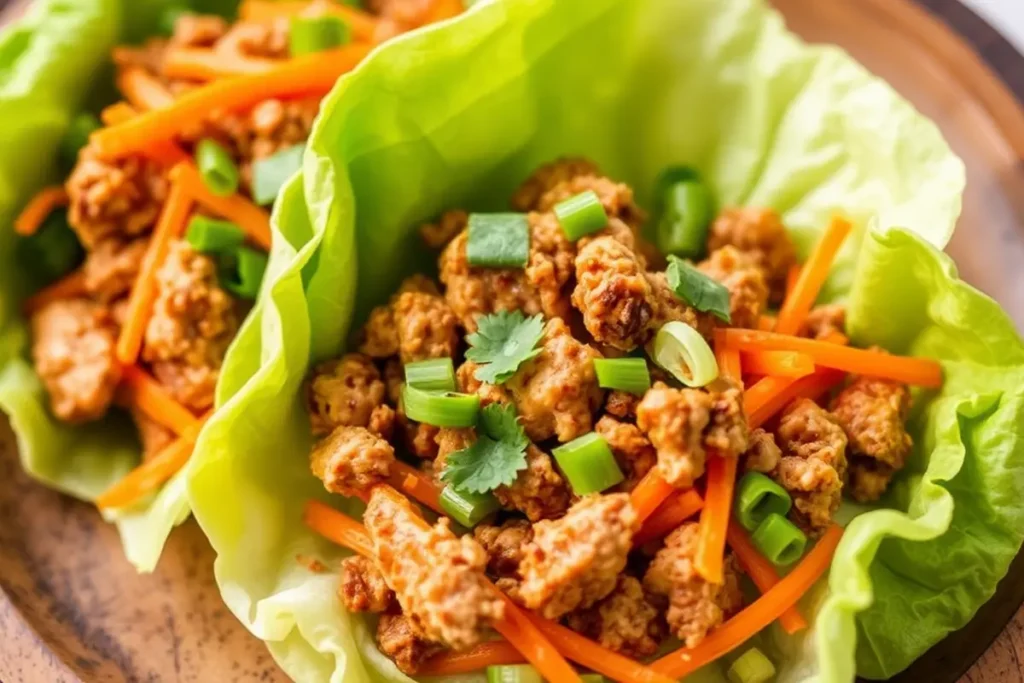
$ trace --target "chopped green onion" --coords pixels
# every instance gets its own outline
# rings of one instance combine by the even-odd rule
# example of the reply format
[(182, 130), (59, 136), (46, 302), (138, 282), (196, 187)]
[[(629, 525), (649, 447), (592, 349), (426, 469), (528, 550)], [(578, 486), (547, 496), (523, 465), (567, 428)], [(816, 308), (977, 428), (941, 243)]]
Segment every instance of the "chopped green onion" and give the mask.
[(682, 259), (669, 255), (666, 273), (667, 283), (677, 297), (699, 311), (712, 313), (717, 317), (727, 323), (731, 323), (730, 292), (724, 285), (703, 273)]
[(456, 387), (456, 381), (453, 363), (451, 358), (440, 358), (408, 363), (404, 367), (406, 383), (414, 388), (426, 391), (454, 391)]
[(255, 161), (252, 165), (252, 181), (251, 193), (254, 200), (258, 205), (264, 206), (272, 204), (277, 197), (284, 185), (302, 166), (302, 161), (305, 148), (304, 144), (298, 144), (279, 151), (269, 157)]
[(231, 263), (230, 267), (222, 270), (221, 277), (221, 285), (230, 292), (241, 298), (253, 300), (257, 297), (259, 290), (268, 262), (268, 256), (260, 251), (245, 247), (240, 247), (224, 254)]
[(557, 204), (554, 208), (554, 212), (567, 238), (572, 241), (602, 229), (608, 225), (608, 217), (596, 193), (592, 190), (587, 190)]
[(755, 530), (751, 537), (752, 541), (765, 557), (775, 564), (781, 566), (792, 564), (802, 556), (807, 543), (807, 536), (786, 518), (776, 513), (772, 513), (767, 516)]
[(185, 3), (173, 3), (164, 8), (159, 17), (158, 26), (160, 34), (168, 37), (173, 35), (175, 31), (177, 21), (182, 15), (191, 13), (191, 8)]
[(84, 252), (78, 239), (68, 223), (66, 210), (59, 209), (50, 213), (36, 232), (28, 237), (19, 240), (16, 244), (18, 262), (31, 266), (32, 274), (39, 278), (38, 283), (41, 287), (62, 277), (71, 271), (83, 260)]
[(690, 387), (699, 387), (704, 386), (717, 378), (719, 372), (715, 356), (705, 339), (695, 329), (680, 321), (672, 321), (662, 326), (657, 333), (654, 341), (647, 349), (656, 364), (670, 373), (683, 384)]
[(475, 427), (480, 407), (480, 397), (474, 394), (470, 395), (452, 392), (425, 391), (405, 384), (402, 391), (402, 402), (405, 413), (408, 418), (421, 423), (442, 427)]
[(775, 675), (776, 671), (771, 661), (757, 648), (753, 646), (733, 662), (728, 671), (728, 677), (731, 683), (766, 683)]
[(233, 252), (245, 243), (245, 233), (240, 227), (229, 221), (217, 220), (203, 216), (197, 215), (191, 218), (186, 233), (186, 239), (193, 248), (204, 253), (216, 253)]
[(351, 31), (348, 23), (335, 16), (301, 17), (292, 17), (289, 35), (289, 48), (291, 56), (299, 56), (323, 51), (343, 45), (351, 41)]
[(490, 493), (475, 493), (458, 491), (452, 486), (448, 485), (443, 490), (440, 496), (439, 502), (442, 509), (447, 515), (464, 527), (469, 528), (473, 527), (485, 518), (499, 509), (500, 505), (496, 497)]
[(204, 138), (196, 145), (195, 156), (196, 164), (205, 185), (214, 195), (225, 196), (232, 194), (237, 190), (239, 182), (239, 170), (228, 151), (220, 144), (211, 138)]
[(694, 170), (684, 167), (666, 169), (656, 183), (657, 193), (655, 198), (656, 228), (656, 238), (659, 248), (665, 253), (697, 258), (704, 252), (708, 232), (713, 212), (713, 203), (710, 191)]
[(475, 213), (468, 216), (468, 238), (466, 248), (466, 255), (468, 263), (473, 266), (498, 268), (509, 267), (525, 267), (529, 258), (530, 235), (527, 215), (517, 213), (504, 213), (482, 214)]
[(743, 476), (739, 483), (734, 506), (736, 515), (743, 527), (750, 531), (756, 530), (769, 514), (787, 515), (792, 506), (792, 500), (789, 494), (782, 486), (760, 472), (749, 472)]
[(606, 441), (597, 432), (591, 432), (553, 449), (552, 454), (574, 491), (579, 495), (603, 491), (623, 481), (624, 477)]
[(534, 667), (526, 664), (508, 665), (489, 666), (487, 669), (487, 683), (544, 683), (544, 679)]
[(637, 357), (628, 358), (603, 359), (594, 359), (594, 365), (600, 387), (608, 389), (621, 390), (641, 396), (651, 387), (651, 381), (646, 359)]
[(90, 135), (101, 127), (101, 123), (97, 117), (90, 113), (81, 113), (72, 119), (61, 141), (59, 151), (61, 162), (69, 169), (74, 167), (77, 161), (80, 150), (87, 145)]

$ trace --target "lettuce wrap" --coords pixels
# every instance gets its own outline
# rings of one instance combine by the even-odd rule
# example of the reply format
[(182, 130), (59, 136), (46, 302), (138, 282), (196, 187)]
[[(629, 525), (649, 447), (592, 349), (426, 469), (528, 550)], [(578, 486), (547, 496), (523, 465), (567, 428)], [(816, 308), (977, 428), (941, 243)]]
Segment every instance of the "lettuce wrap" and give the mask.
[[(312, 572), (295, 557), (319, 557), (334, 571), (343, 552), (303, 528), (300, 509), (307, 498), (327, 499), (322, 484), (309, 473), (310, 427), (301, 391), (310, 363), (340, 353), (371, 306), (383, 302), (405, 274), (433, 267), (434, 255), (419, 247), (416, 225), (451, 206), (500, 211), (514, 187), (541, 163), (562, 155), (584, 155), (637, 190), (640, 206), (648, 206), (656, 174), (669, 163), (697, 166), (723, 205), (768, 205), (780, 211), (804, 255), (834, 211), (849, 216), (858, 228), (837, 261), (826, 296), (848, 300), (850, 329), (857, 343), (938, 359), (947, 378), (941, 391), (917, 395), (910, 425), (915, 444), (913, 458), (883, 501), (872, 508), (845, 505), (839, 518), (848, 526), (829, 575), (802, 602), (813, 627), (793, 639), (773, 625), (757, 638), (779, 668), (779, 681), (852, 681), (855, 674), (882, 679), (901, 670), (947, 633), (965, 624), (996, 588), (1024, 534), (1024, 450), (1019, 426), (1024, 415), (1024, 345), (997, 304), (957, 279), (955, 268), (941, 252), (959, 214), (965, 171), (935, 128), (892, 90), (838, 49), (806, 45), (785, 30), (780, 17), (759, 0), (482, 1), (464, 16), (387, 44), (336, 86), (309, 143), (301, 176), (292, 179), (275, 208), (275, 259), (269, 285), (228, 360), (219, 398), (224, 406), (205, 429), (201, 444), (228, 443), (230, 448), (201, 447), (187, 478), (192, 507), (217, 552), (216, 575), (227, 604), (296, 681), (407, 681), (375, 647), (370, 620), (343, 612), (336, 595), (336, 574)], [(692, 679), (722, 682), (725, 668), (715, 662)]]

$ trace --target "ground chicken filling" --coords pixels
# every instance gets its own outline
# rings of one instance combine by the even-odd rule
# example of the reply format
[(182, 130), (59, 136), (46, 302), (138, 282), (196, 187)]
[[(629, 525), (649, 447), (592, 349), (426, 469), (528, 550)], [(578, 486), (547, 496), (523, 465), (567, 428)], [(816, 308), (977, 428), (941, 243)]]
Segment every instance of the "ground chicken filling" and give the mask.
[[(562, 624), (609, 649), (639, 660), (651, 656), (671, 637), (692, 648), (743, 607), (740, 564), (727, 548), (720, 580), (707, 580), (698, 569), (699, 523), (686, 519), (635, 545), (643, 524), (629, 495), (646, 478), (658, 476), (676, 489), (702, 491), (715, 459), (739, 458), (739, 477), (756, 472), (782, 487), (793, 502), (787, 520), (813, 539), (829, 527), (845, 493), (858, 501), (876, 500), (908, 458), (912, 442), (904, 426), (911, 400), (906, 385), (876, 378), (853, 377), (827, 394), (791, 399), (766, 424), (749, 424), (744, 393), (760, 377), (720, 378), (704, 386), (684, 386), (673, 372), (646, 360), (650, 388), (634, 392), (601, 387), (595, 362), (641, 355), (667, 323), (684, 323), (707, 341), (726, 328), (762, 328), (770, 307), (780, 303), (796, 253), (778, 214), (768, 209), (726, 209), (710, 224), (705, 257), (687, 266), (721, 286), (727, 298), (723, 315), (697, 308), (679, 295), (665, 260), (638, 236), (647, 215), (635, 205), (631, 188), (608, 178), (590, 161), (566, 158), (544, 166), (522, 184), (511, 201), (529, 238), (520, 268), (472, 263), (470, 213), (453, 209), (419, 231), (428, 246), (439, 251), (439, 283), (419, 275), (406, 279), (392, 298), (372, 311), (358, 336), (357, 351), (319, 365), (308, 380), (307, 395), (313, 430), (320, 438), (310, 455), (311, 469), (329, 491), (371, 500), (365, 522), (374, 543), (374, 557), (347, 560), (342, 570), (341, 601), (348, 610), (383, 613), (377, 632), (378, 645), (404, 672), (416, 674), (432, 657), (490, 639), (501, 608), (480, 586), (486, 577), (517, 605)], [(415, 513), (379, 492), (396, 481), (396, 468), (415, 467), (440, 490), (474, 453), (501, 457), (486, 421), (460, 426), (428, 424), (405, 399), (408, 367), (426, 361), (450, 362), (454, 395), (479, 400), (480, 416), (514, 415), (520, 461), (511, 479), (489, 484), (490, 510), (459, 538), (445, 521), (429, 528)], [(581, 437), (600, 440), (619, 476), (599, 491), (581, 491), (559, 454)], [(480, 341), (511, 320), (532, 325), (529, 352), (504, 377), (494, 374), (495, 361), (478, 354)], [(553, 211), (555, 204), (591, 190), (607, 216), (607, 225), (576, 240), (568, 239)], [(843, 307), (823, 306), (811, 310), (799, 334), (812, 339), (845, 339)]]

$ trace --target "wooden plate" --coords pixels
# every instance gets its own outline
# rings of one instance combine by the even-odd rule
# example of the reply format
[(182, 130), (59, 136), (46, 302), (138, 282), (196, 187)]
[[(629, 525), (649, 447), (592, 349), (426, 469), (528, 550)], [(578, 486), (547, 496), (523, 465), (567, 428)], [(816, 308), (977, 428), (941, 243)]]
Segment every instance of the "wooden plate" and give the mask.
[[(0, 681), (7, 683), (56, 683), (142, 681), (202, 682), (285, 681), (259, 642), (247, 634), (221, 604), (212, 576), (212, 552), (192, 521), (175, 531), (156, 574), (137, 577), (123, 558), (115, 531), (101, 521), (94, 509), (39, 487), (20, 472), (10, 430), (0, 422)], [(1024, 103), (1024, 60), (997, 33), (953, 0), (840, 0), (774, 0), (796, 31), (811, 41), (837, 43), (886, 80), (936, 122), (968, 166), (968, 186), (960, 229), (949, 248), (964, 278), (998, 299), (1024, 329), (1024, 287), (1014, 286), (1013, 274), (1024, 258), (1024, 114), (1014, 94)], [(925, 655), (898, 680), (953, 683), (980, 657), (1024, 600), (1024, 555), (1020, 556), (994, 598), (970, 624)], [(987, 667), (974, 671), (978, 680), (1022, 681), (1017, 661), (987, 656)]]

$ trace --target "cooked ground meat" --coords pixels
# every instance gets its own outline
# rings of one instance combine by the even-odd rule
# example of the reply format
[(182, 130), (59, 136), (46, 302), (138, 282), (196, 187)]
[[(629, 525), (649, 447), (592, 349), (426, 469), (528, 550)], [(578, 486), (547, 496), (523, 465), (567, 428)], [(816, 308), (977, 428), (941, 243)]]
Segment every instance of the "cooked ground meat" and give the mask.
[(326, 437), (314, 445), (310, 458), (311, 472), (324, 482), (324, 487), (329, 491), (347, 496), (353, 496), (365, 493), (374, 485), (386, 481), (396, 458), (392, 446), (384, 439), (363, 427), (338, 426)]
[(858, 376), (836, 396), (832, 403), (832, 411), (848, 438), (850, 465), (851, 495), (858, 501), (866, 502), (877, 500), (894, 473), (903, 467), (912, 447), (912, 440), (904, 425), (911, 405), (910, 393), (905, 384), (863, 376)]
[(730, 326), (735, 327), (756, 329), (759, 317), (767, 305), (769, 291), (764, 278), (764, 271), (757, 263), (756, 258), (729, 245), (712, 252), (711, 256), (697, 265), (698, 270), (724, 285), (730, 293)]
[(472, 428), (440, 428), (436, 435), (435, 440), (438, 447), (438, 452), (432, 463), (432, 470), (435, 479), (439, 481), (444, 470), (448, 455), (467, 448), (476, 441), (476, 431)]
[(554, 467), (551, 457), (531, 443), (526, 451), (527, 467), (518, 473), (516, 480), (511, 486), (501, 486), (493, 492), (503, 507), (523, 512), (531, 521), (560, 516), (569, 507), (570, 497), (566, 483)]
[(744, 410), (742, 387), (724, 379), (708, 386), (708, 390), (712, 400), (709, 425), (705, 431), (704, 447), (717, 455), (728, 457), (737, 457), (747, 450), (749, 443), (749, 428)]
[(801, 334), (812, 338), (821, 339), (835, 333), (845, 334), (845, 317), (846, 311), (845, 306), (838, 304), (828, 304), (815, 307), (809, 312)]
[(55, 416), (66, 422), (77, 423), (98, 419), (106, 413), (120, 378), (120, 368), (115, 356), (117, 329), (107, 308), (86, 299), (67, 299), (52, 302), (33, 315), (31, 320), (32, 344), (32, 356), (36, 371), (49, 394), (51, 410)]
[(847, 437), (836, 418), (809, 399), (798, 399), (790, 404), (781, 415), (776, 433), (777, 441), (783, 455), (773, 476), (792, 495), (794, 507), (790, 514), (796, 522), (813, 533), (819, 533), (827, 527), (840, 504), (842, 484), (846, 473), (846, 455)]
[(572, 629), (610, 649), (626, 656), (640, 659), (654, 654), (666, 633), (666, 625), (657, 608), (648, 599), (639, 580), (631, 576), (621, 575), (618, 580), (615, 590), (602, 600), (591, 607), (571, 613), (566, 618), (566, 624)]
[(520, 519), (511, 519), (500, 525), (478, 524), (473, 531), (474, 537), (486, 551), (488, 555), (487, 571), (498, 577), (519, 579), (519, 566), (522, 560), (524, 548), (533, 538), (532, 526), (528, 521)]
[(371, 312), (368, 319), (361, 332), (361, 340), (358, 351), (373, 358), (387, 358), (397, 355), (399, 351), (399, 340), (391, 305), (376, 306)]
[(404, 440), (404, 444), (408, 451), (414, 455), (425, 460), (432, 460), (436, 458), (438, 453), (436, 438), (441, 428), (431, 425), (424, 424), (408, 419), (401, 410), (398, 414)]
[(657, 462), (657, 452), (649, 440), (636, 425), (620, 421), (607, 414), (599, 419), (595, 426), (595, 430), (608, 444), (619, 466), (626, 478), (621, 486), (624, 491), (631, 491)]
[(605, 411), (612, 416), (622, 419), (635, 419), (637, 406), (642, 398), (629, 392), (614, 390), (607, 393), (605, 404)]
[(155, 376), (179, 402), (197, 411), (210, 408), (213, 404), (215, 388), (223, 358), (239, 327), (240, 317), (236, 301), (219, 286), (216, 263), (209, 257), (196, 251), (182, 239), (172, 243), (165, 261), (156, 274), (157, 296), (145, 334), (141, 357), (151, 364)]
[(712, 224), (708, 240), (708, 249), (710, 253), (729, 245), (752, 255), (764, 270), (765, 280), (770, 292), (771, 303), (780, 303), (784, 295), (786, 278), (789, 269), (796, 261), (795, 249), (777, 213), (771, 209), (759, 208), (733, 208), (724, 210)]
[(370, 419), (367, 427), (369, 431), (389, 441), (392, 439), (395, 425), (399, 418), (394, 408), (386, 404), (382, 404), (375, 407), (371, 413)]
[(443, 645), (429, 640), (420, 635), (411, 619), (401, 614), (383, 614), (378, 623), (376, 636), (379, 650), (392, 660), (400, 670), (409, 675), (415, 675), (427, 660), (444, 649)]
[(384, 401), (385, 385), (371, 359), (361, 354), (346, 354), (339, 359), (322, 363), (315, 368), (307, 389), (307, 400), (314, 434), (325, 434), (338, 426), (367, 426), (374, 409)]
[[(289, 43), (290, 21), (277, 19), (269, 21), (250, 22), (236, 21), (217, 43), (216, 48), (223, 51), (237, 51), (247, 56), (280, 59), (289, 57)], [(179, 29), (176, 24), (176, 34)]]
[(176, 435), (168, 429), (155, 421), (134, 406), (129, 406), (129, 412), (138, 432), (142, 449), (142, 457), (144, 462), (149, 460), (176, 440)]
[(546, 618), (556, 619), (575, 610), (589, 607), (612, 592), (626, 563), (638, 521), (627, 494), (588, 495), (572, 506), (563, 518), (556, 520), (545, 520), (534, 524), (534, 540), (526, 546), (520, 568), (523, 580), (518, 596), (526, 606), (539, 612)]
[(467, 360), (456, 370), (456, 382), (461, 392), (478, 394), (481, 398), (481, 405), (485, 406), (495, 402), (505, 404), (513, 401), (507, 390), (502, 386), (488, 384), (477, 379), (474, 375), (480, 366), (475, 362)]
[(699, 533), (699, 523), (687, 522), (668, 535), (662, 548), (655, 556), (644, 576), (643, 586), (650, 592), (668, 598), (667, 623), (672, 634), (684, 642), (687, 647), (696, 647), (709, 632), (742, 607), (742, 597), (739, 586), (739, 574), (733, 555), (727, 556), (724, 569), (724, 583), (720, 585), (708, 582), (697, 572), (694, 563)]
[(140, 157), (126, 157), (112, 161), (101, 161), (87, 148), (80, 154), (79, 161), (66, 182), (69, 199), (68, 219), (71, 226), (84, 246), (91, 251), (108, 238), (131, 239), (149, 231), (156, 222), (168, 191), (168, 181), (164, 169), (156, 163)]
[(447, 517), (429, 528), (409, 504), (390, 495), (378, 486), (372, 493), (364, 515), (364, 523), (373, 544), (378, 567), (416, 631), (431, 640), (442, 642), (458, 650), (469, 648), (478, 643), (492, 622), (504, 614), (504, 604), (488, 585), (484, 572), (488, 557), (482, 547), (469, 536), (456, 537), (449, 528)]
[(228, 22), (221, 17), (214, 15), (205, 15), (186, 12), (179, 15), (175, 21), (170, 42), (176, 46), (189, 47), (212, 47), (228, 32)]
[(447, 245), (454, 237), (465, 229), (468, 223), (468, 213), (462, 210), (451, 210), (443, 213), (436, 223), (427, 223), (422, 225), (420, 229), (420, 235), (427, 246), (434, 249), (440, 249)]
[(646, 278), (650, 287), (650, 295), (649, 302), (652, 314), (648, 326), (647, 337), (652, 338), (665, 323), (675, 321), (682, 322), (697, 330), (701, 335), (710, 340), (716, 327), (716, 319), (712, 314), (700, 312), (688, 305), (677, 296), (670, 287), (665, 272), (647, 272)]
[(359, 556), (353, 556), (341, 560), (341, 575), (338, 592), (339, 598), (346, 609), (351, 612), (365, 612), (380, 613), (388, 610), (394, 600), (394, 594), (387, 585), (383, 576), (371, 559)]
[(404, 374), (404, 368), (401, 362), (396, 358), (391, 358), (385, 364), (383, 373), (387, 399), (393, 406), (400, 406), (401, 400), (401, 391), (405, 381)]
[(399, 291), (386, 306), (379, 306), (373, 310), (361, 333), (362, 341), (360, 351), (374, 358), (386, 358), (398, 354), (403, 363), (407, 363), (435, 358), (455, 357), (459, 342), (458, 320), (431, 280), (415, 275), (404, 281)]
[(750, 434), (749, 445), (745, 454), (744, 471), (754, 471), (769, 474), (775, 471), (782, 456), (781, 450), (776, 443), (774, 435), (759, 427)]
[(603, 401), (603, 393), (598, 384), (592, 361), (600, 355), (594, 348), (577, 340), (561, 318), (552, 318), (546, 323), (538, 355), (523, 365), (519, 370), (504, 386), (515, 402), (519, 416), (526, 432), (531, 439), (538, 442), (556, 436), (562, 443), (592, 431), (593, 415)]
[(147, 250), (148, 240), (140, 238), (127, 242), (112, 238), (103, 241), (89, 252), (83, 265), (86, 291), (95, 299), (103, 303), (109, 303), (128, 294), (135, 282), (143, 256)]
[(703, 432), (711, 420), (712, 398), (707, 392), (694, 389), (673, 389), (658, 381), (646, 394), (637, 409), (637, 425), (648, 437), (657, 450), (657, 466), (660, 473), (667, 482), (679, 488), (689, 488), (704, 472), (705, 451), (703, 445)]
[(557, 185), (579, 176), (600, 174), (597, 166), (591, 161), (580, 158), (562, 158), (538, 168), (517, 190), (513, 196), (511, 204), (514, 209), (521, 212), (537, 210), (542, 196)]
[(536, 209), (542, 212), (551, 212), (557, 204), (583, 192), (592, 191), (597, 195), (607, 215), (618, 219), (635, 230), (639, 229), (646, 218), (645, 213), (635, 205), (632, 189), (626, 185), (596, 174), (585, 174), (568, 178), (553, 186), (541, 196)]
[(530, 213), (528, 217), (530, 232), (529, 260), (525, 268), (526, 279), (539, 294), (542, 309), (546, 317), (567, 317), (572, 309), (568, 286), (575, 274), (576, 246), (567, 239), (556, 216), (552, 213)]

